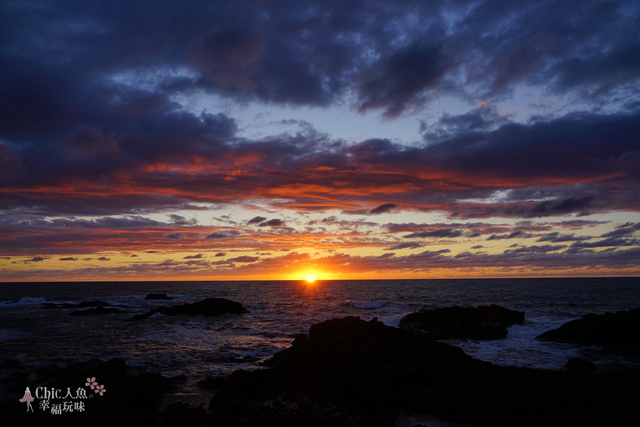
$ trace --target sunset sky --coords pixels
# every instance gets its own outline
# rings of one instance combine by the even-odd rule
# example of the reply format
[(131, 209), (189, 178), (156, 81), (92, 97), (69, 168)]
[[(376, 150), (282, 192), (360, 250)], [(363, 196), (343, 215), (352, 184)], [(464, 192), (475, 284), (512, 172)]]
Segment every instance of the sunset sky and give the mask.
[(640, 1), (299, 1), (106, 1), (0, 0), (0, 281), (302, 279), (311, 273), (319, 279), (381, 279), (611, 275), (640, 276)]

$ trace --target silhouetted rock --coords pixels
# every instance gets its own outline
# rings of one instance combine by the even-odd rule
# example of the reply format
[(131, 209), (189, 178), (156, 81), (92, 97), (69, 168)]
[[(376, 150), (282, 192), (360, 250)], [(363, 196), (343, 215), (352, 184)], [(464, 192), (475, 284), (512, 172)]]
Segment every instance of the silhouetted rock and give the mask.
[(592, 425), (632, 425), (640, 421), (640, 408), (636, 405), (640, 395), (640, 372), (593, 374), (497, 366), (471, 358), (458, 348), (432, 340), (423, 333), (388, 327), (377, 321), (366, 322), (357, 318), (332, 319), (312, 326), (308, 335), (299, 335), (288, 349), (281, 351), (266, 363), (269, 369), (253, 371), (236, 371), (227, 378), (210, 402), (214, 425), (347, 425), (392, 426), (396, 420), (414, 414), (428, 414), (444, 421), (479, 426), (550, 426), (585, 425), (585, 419)]
[(173, 298), (169, 296), (168, 297), (166, 293), (149, 293), (145, 298), (145, 300), (172, 300)]
[(574, 357), (569, 360), (565, 365), (565, 369), (572, 371), (591, 372), (595, 372), (596, 367), (593, 363), (578, 357)]
[(525, 312), (507, 309), (496, 305), (491, 306), (467, 307), (452, 307), (421, 310), (406, 316), (400, 321), (400, 328), (427, 332), (432, 339), (460, 339), (489, 340), (505, 338), (508, 332), (506, 326), (523, 323)]
[(626, 354), (640, 354), (640, 339), (638, 339), (640, 328), (640, 308), (632, 310), (613, 313), (605, 313), (601, 315), (591, 314), (586, 315), (581, 318), (569, 322), (556, 329), (541, 334), (536, 339), (544, 341), (552, 341), (577, 344), (602, 346), (610, 352)]
[(98, 315), (102, 315), (118, 313), (125, 313), (125, 311), (115, 308), (106, 308), (101, 306), (95, 308), (84, 310), (76, 311), (69, 313), (70, 316), (81, 316)]
[(170, 316), (179, 315), (195, 316), (199, 315), (208, 316), (218, 316), (226, 313), (237, 314), (249, 313), (240, 303), (221, 298), (209, 298), (198, 302), (190, 304), (185, 304), (167, 307), (160, 307), (150, 311), (148, 313), (134, 316), (134, 320), (141, 320), (146, 319), (157, 313)]

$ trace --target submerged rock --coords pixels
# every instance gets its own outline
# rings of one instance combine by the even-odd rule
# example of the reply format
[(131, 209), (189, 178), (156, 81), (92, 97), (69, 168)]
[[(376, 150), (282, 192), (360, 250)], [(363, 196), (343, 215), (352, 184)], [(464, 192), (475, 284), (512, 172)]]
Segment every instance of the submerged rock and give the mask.
[(115, 308), (105, 308), (103, 305), (98, 307), (85, 310), (75, 311), (68, 314), (71, 316), (79, 316), (98, 315), (102, 315), (118, 313), (125, 313), (125, 311)]
[(235, 314), (239, 314), (248, 313), (249, 311), (245, 309), (241, 303), (221, 298), (210, 298), (191, 304), (185, 304), (167, 307), (160, 307), (150, 311), (148, 313), (134, 316), (134, 320), (141, 320), (146, 319), (157, 313), (170, 316), (179, 315), (198, 316), (196, 315), (211, 316), (217, 316), (228, 313)]
[(253, 371), (236, 371), (227, 378), (209, 403), (215, 425), (356, 425), (391, 426), (401, 418), (416, 414), (428, 414), (443, 421), (478, 426), (544, 425), (549, 426), (581, 425), (576, 420), (586, 417), (594, 425), (631, 425), (640, 421), (640, 409), (636, 406), (640, 395), (640, 372), (609, 373), (596, 375), (579, 372), (549, 371), (497, 366), (470, 358), (459, 348), (432, 340), (425, 334), (386, 326), (378, 321), (365, 322), (356, 317), (329, 320), (312, 326), (308, 335), (299, 335), (288, 349), (281, 351), (266, 363), (269, 369)]
[(460, 339), (489, 340), (505, 338), (508, 332), (506, 327), (515, 324), (524, 323), (525, 312), (507, 309), (496, 305), (491, 306), (465, 307), (452, 307), (421, 310), (406, 316), (400, 321), (400, 328), (426, 332), (431, 338), (440, 340), (449, 339)]
[(558, 328), (546, 332), (535, 338), (539, 340), (588, 345), (598, 345), (613, 353), (630, 354), (640, 354), (640, 341), (638, 333), (640, 329), (640, 308), (632, 310), (613, 313), (605, 313), (601, 315), (589, 314), (564, 324)]
[(171, 300), (174, 298), (169, 296), (165, 293), (149, 293), (145, 298), (145, 300)]
[(102, 301), (94, 300), (96, 301), (86, 301), (74, 304), (70, 303), (44, 303), (42, 304), (44, 308), (80, 308), (95, 307), (99, 307), (110, 306), (110, 304)]

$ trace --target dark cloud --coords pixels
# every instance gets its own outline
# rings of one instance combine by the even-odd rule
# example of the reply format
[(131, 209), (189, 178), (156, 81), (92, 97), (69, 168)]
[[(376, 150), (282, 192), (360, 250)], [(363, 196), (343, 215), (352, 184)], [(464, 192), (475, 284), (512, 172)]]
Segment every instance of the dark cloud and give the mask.
[(252, 263), (257, 261), (261, 258), (259, 257), (245, 256), (242, 256), (238, 257), (227, 259), (226, 262), (233, 263)]
[(284, 221), (283, 221), (279, 219), (271, 219), (273, 220), (266, 221), (259, 224), (260, 227), (268, 227), (266, 226), (273, 227), (280, 227), (284, 225), (285, 224)]
[(239, 230), (229, 229), (225, 229), (227, 230), (222, 230), (211, 233), (205, 237), (203, 238), (207, 240), (212, 240), (227, 239), (234, 238), (242, 234)]
[(558, 251), (566, 248), (566, 245), (547, 245), (539, 246), (535, 245), (531, 246), (520, 247), (513, 249), (506, 250), (505, 253), (523, 254), (530, 253), (544, 253)]
[(392, 250), (409, 249), (413, 249), (418, 248), (423, 246), (425, 245), (415, 242), (404, 242), (389, 247), (384, 249), (385, 250)]
[(600, 237), (611, 237), (615, 238), (624, 237), (630, 236), (639, 231), (640, 231), (640, 223), (625, 223), (617, 227), (612, 231), (604, 234)]
[(183, 257), (183, 259), (201, 259), (206, 257), (203, 254), (199, 253), (200, 254), (192, 255), (191, 255)]
[(197, 225), (198, 222), (196, 218), (193, 218), (188, 220), (184, 217), (180, 215), (172, 214), (170, 214), (170, 216), (171, 220), (174, 225), (185, 226), (192, 226)]
[(446, 228), (442, 228), (444, 229), (426, 230), (416, 232), (403, 236), (403, 238), (453, 238), (462, 236), (465, 232), (463, 230)]
[(590, 248), (613, 247), (623, 247), (636, 246), (640, 245), (640, 240), (636, 239), (629, 239), (617, 237), (609, 237), (602, 240), (591, 242), (576, 242), (571, 245), (572, 248)]
[(255, 224), (259, 224), (267, 220), (267, 218), (259, 216), (257, 216), (249, 220), (247, 224), (250, 225)]
[(28, 169), (22, 165), (22, 159), (19, 153), (11, 150), (5, 145), (0, 145), (0, 181), (9, 181), (26, 176), (28, 173)]
[(381, 59), (364, 72), (356, 86), (358, 95), (358, 109), (363, 112), (372, 109), (385, 108), (384, 116), (395, 117), (408, 108), (422, 107), (425, 101), (428, 91), (436, 87), (451, 61), (444, 52), (441, 44), (435, 44), (429, 40), (421, 39), (409, 46), (396, 50), (389, 55)]
[(23, 261), (26, 263), (33, 262), (41, 262), (47, 259), (49, 259), (45, 257), (37, 256), (30, 259), (31, 260), (27, 260)]
[(421, 129), (427, 142), (435, 142), (442, 141), (460, 134), (468, 134), (476, 132), (482, 133), (494, 130), (501, 126), (509, 123), (510, 117), (503, 113), (500, 113), (495, 106), (490, 105), (484, 102), (480, 102), (476, 107), (472, 108), (470, 112), (459, 115), (452, 115), (445, 112), (436, 123), (430, 126), (422, 121)]
[(397, 204), (393, 203), (387, 203), (370, 210), (368, 214), (375, 215), (380, 214), (392, 211), (393, 209), (397, 207)]
[(558, 232), (553, 232), (540, 237), (535, 241), (540, 242), (551, 242), (555, 243), (564, 242), (580, 241), (592, 239), (592, 236), (576, 236), (572, 234), (561, 234)]
[(181, 232), (177, 232), (175, 233), (171, 233), (165, 236), (165, 238), (177, 240), (181, 240), (185, 238), (186, 236), (186, 234)]
[(575, 197), (564, 199), (539, 202), (531, 205), (524, 205), (508, 206), (500, 210), (501, 215), (529, 218), (552, 216), (565, 215), (571, 213), (578, 213), (582, 215), (588, 215), (588, 209), (596, 205), (596, 198), (592, 195), (581, 197)]
[(59, 258), (59, 261), (76, 261), (79, 259), (76, 257), (62, 257), (64, 258)]
[(520, 230), (518, 230), (508, 234), (493, 234), (486, 239), (487, 240), (500, 240), (518, 238), (522, 238), (527, 237), (527, 235), (524, 231)]

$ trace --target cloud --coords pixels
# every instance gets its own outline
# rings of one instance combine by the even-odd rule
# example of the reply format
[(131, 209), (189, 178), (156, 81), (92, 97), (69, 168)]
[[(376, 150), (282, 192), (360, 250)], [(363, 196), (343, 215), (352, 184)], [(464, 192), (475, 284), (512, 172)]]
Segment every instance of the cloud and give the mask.
[(423, 246), (425, 245), (415, 242), (403, 242), (398, 244), (397, 244), (384, 249), (385, 250), (392, 250), (409, 249), (413, 249), (418, 248)]
[(284, 221), (283, 221), (279, 219), (271, 219), (273, 220), (266, 221), (259, 224), (260, 227), (268, 227), (266, 226), (273, 227), (279, 227), (284, 225), (285, 224)]
[(500, 240), (518, 238), (522, 238), (527, 237), (527, 235), (524, 231), (520, 230), (518, 230), (507, 234), (493, 234), (486, 239), (487, 240)]
[(5, 145), (0, 145), (0, 181), (11, 181), (26, 176), (28, 173), (28, 169), (22, 165), (22, 159), (19, 153), (11, 150)]
[(242, 234), (242, 232), (238, 230), (232, 229), (224, 229), (226, 230), (222, 230), (211, 233), (203, 238), (206, 240), (210, 240), (229, 239), (237, 237)]
[(184, 259), (201, 259), (206, 257), (202, 254), (200, 253), (195, 255), (189, 255), (182, 258)]
[(509, 124), (511, 117), (504, 113), (500, 113), (496, 107), (485, 102), (479, 102), (477, 106), (471, 109), (468, 113), (457, 115), (452, 115), (445, 112), (436, 123), (430, 126), (423, 121), (421, 125), (425, 140), (429, 142), (435, 142), (442, 141), (460, 134), (484, 133), (498, 129), (500, 126)]
[(375, 215), (380, 214), (392, 211), (393, 209), (397, 207), (397, 204), (393, 203), (387, 203), (370, 210), (368, 214)]
[(196, 218), (193, 218), (188, 220), (184, 217), (180, 215), (175, 214), (171, 214), (169, 215), (171, 220), (174, 225), (187, 226), (192, 226), (197, 225), (198, 222)]
[(463, 230), (456, 229), (442, 228), (443, 229), (427, 230), (419, 231), (403, 236), (403, 238), (453, 238), (462, 236), (464, 234)]
[(357, 109), (362, 112), (373, 109), (385, 108), (384, 115), (388, 117), (396, 117), (408, 108), (414, 108), (423, 106), (429, 89), (435, 88), (439, 83), (449, 65), (450, 60), (444, 52), (441, 44), (433, 43), (421, 38), (409, 46), (401, 48), (382, 58), (363, 73), (356, 85), (358, 97)]
[(628, 239), (616, 237), (609, 237), (602, 240), (591, 242), (575, 242), (570, 246), (573, 248), (589, 248), (612, 247), (623, 247), (636, 246), (640, 245), (640, 240), (636, 239)]
[(558, 232), (554, 232), (542, 236), (535, 241), (540, 242), (545, 242), (545, 241), (557, 243), (562, 242), (579, 241), (588, 240), (594, 238), (591, 236), (576, 236), (572, 234), (561, 234)]
[(614, 237), (614, 238), (631, 236), (632, 235), (640, 230), (640, 223), (630, 223), (630, 222), (618, 226), (613, 231), (603, 234), (602, 237)]
[(558, 251), (566, 248), (566, 245), (547, 245), (539, 246), (533, 245), (535, 246), (520, 247), (513, 249), (506, 250), (505, 253), (523, 254), (530, 253), (545, 253)]
[(248, 221), (247, 225), (257, 224), (261, 223), (267, 220), (267, 218), (259, 216), (256, 216)]
[(64, 258), (59, 258), (59, 261), (78, 261), (78, 258), (76, 257), (62, 257)]
[(257, 261), (261, 258), (259, 257), (245, 256), (241, 256), (239, 257), (231, 258), (225, 261), (225, 262), (234, 263), (252, 263)]
[(582, 197), (574, 197), (563, 199), (539, 202), (531, 205), (522, 205), (508, 206), (502, 209), (500, 213), (509, 216), (529, 218), (552, 216), (563, 215), (576, 212), (582, 215), (589, 215), (588, 209), (595, 206), (595, 196), (589, 195)]
[(186, 234), (181, 232), (177, 232), (175, 233), (171, 233), (163, 237), (170, 239), (179, 240), (180, 240), (184, 239), (186, 236)]

